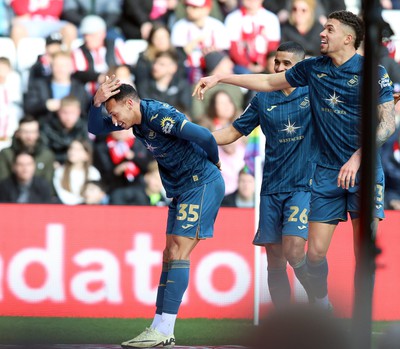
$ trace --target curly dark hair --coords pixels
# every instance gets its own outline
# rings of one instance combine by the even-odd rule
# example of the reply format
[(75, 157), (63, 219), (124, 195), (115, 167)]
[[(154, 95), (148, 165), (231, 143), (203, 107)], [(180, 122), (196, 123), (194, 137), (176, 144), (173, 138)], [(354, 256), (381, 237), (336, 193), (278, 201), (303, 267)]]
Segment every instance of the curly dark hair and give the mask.
[(363, 21), (360, 17), (349, 11), (342, 10), (344, 11), (336, 11), (329, 14), (328, 19), (335, 19), (344, 24), (351, 27), (354, 31), (356, 33), (354, 43), (355, 49), (358, 49), (361, 43), (364, 38), (364, 25)]

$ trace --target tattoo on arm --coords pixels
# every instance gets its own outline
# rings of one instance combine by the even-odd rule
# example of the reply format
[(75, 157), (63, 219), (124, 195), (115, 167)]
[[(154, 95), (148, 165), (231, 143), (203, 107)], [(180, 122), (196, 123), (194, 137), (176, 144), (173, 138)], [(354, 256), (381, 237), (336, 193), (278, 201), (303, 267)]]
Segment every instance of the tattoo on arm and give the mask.
[(381, 147), (394, 132), (395, 130), (395, 115), (394, 106), (393, 102), (387, 102), (382, 104), (378, 105), (378, 116), (377, 135), (376, 139), (377, 143), (377, 147)]

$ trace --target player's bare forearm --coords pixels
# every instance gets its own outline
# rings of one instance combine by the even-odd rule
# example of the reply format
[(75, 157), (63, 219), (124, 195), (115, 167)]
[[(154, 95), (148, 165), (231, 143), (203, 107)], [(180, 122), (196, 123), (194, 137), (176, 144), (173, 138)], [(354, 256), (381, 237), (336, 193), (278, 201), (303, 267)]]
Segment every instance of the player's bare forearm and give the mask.
[(243, 135), (232, 126), (234, 125), (230, 125), (222, 129), (217, 130), (212, 133), (218, 145), (224, 145), (231, 144), (242, 136)]
[(378, 105), (378, 122), (376, 139), (378, 147), (381, 147), (389, 138), (393, 134), (395, 130), (395, 119), (394, 102), (387, 102), (382, 104)]
[(238, 86), (257, 91), (263, 91), (267, 92), (279, 90), (290, 87), (290, 86), (285, 77), (285, 72), (274, 74), (229, 74), (225, 75), (217, 74), (201, 78), (195, 87), (192, 96), (196, 95), (199, 99), (203, 99), (205, 92), (219, 83), (224, 83)]

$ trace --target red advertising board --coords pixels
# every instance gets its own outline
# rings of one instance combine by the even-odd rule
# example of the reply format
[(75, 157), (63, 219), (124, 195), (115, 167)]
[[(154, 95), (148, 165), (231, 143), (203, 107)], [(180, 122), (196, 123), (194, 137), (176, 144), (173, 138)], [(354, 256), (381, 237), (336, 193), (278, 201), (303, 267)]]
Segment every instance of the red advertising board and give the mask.
[[(96, 206), (29, 205), (0, 205), (0, 212), (2, 224), (0, 236), (0, 315), (5, 316), (130, 317), (152, 318), (165, 238), (166, 208), (149, 207)], [(239, 318), (252, 318), (254, 303), (254, 248), (251, 243), (254, 233), (254, 209), (222, 208), (217, 219), (214, 238), (200, 242), (192, 254), (190, 283), (180, 310), (180, 317)], [(378, 258), (373, 312), (375, 320), (389, 320), (400, 319), (400, 266), (396, 257), (399, 253), (400, 239), (397, 228), (400, 224), (400, 212), (387, 212), (387, 218), (380, 227), (377, 241), (383, 252)], [(340, 224), (335, 234), (328, 256), (330, 269), (329, 280), (330, 297), (339, 316), (350, 317), (352, 309), (354, 261), (352, 249), (351, 224)], [(267, 288), (263, 280), (261, 306), (264, 310), (269, 304)], [(295, 290), (299, 287), (289, 272)], [(267, 279), (263, 272), (262, 279)]]

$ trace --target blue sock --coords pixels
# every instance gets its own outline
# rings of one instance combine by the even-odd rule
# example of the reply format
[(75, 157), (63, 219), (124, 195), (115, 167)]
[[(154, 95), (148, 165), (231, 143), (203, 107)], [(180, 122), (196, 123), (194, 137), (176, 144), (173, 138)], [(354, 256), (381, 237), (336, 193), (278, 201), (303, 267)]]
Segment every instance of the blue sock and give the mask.
[(182, 300), (183, 295), (187, 288), (189, 280), (190, 262), (189, 260), (173, 260), (169, 262), (168, 273), (168, 277), (166, 283), (166, 287), (164, 292), (163, 307), (163, 312), (171, 314), (177, 314)]
[(321, 261), (317, 263), (312, 263), (307, 257), (307, 264), (309, 277), (309, 281), (312, 292), (315, 297), (320, 299), (326, 297), (328, 293), (327, 282), (328, 272), (328, 268), (327, 259), (325, 258)]
[(286, 268), (268, 268), (268, 285), (271, 299), (275, 307), (278, 307), (286, 305), (290, 303), (291, 293), (290, 284), (288, 278), (287, 271), (286, 273)]
[(167, 262), (163, 262), (162, 270), (158, 287), (156, 301), (156, 314), (162, 315), (163, 307), (164, 292), (166, 287), (166, 283), (168, 274), (168, 264)]
[(313, 303), (314, 301), (314, 296), (313, 296), (310, 284), (309, 277), (308, 269), (308, 265), (306, 261), (306, 256), (304, 256), (304, 257), (300, 262), (295, 265), (292, 266), (295, 274), (297, 278), (305, 290), (307, 294), (309, 302), (309, 303)]

